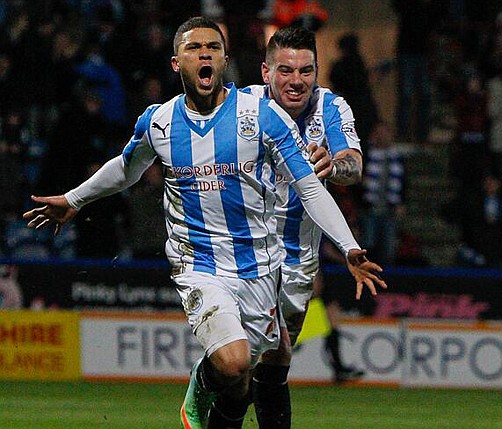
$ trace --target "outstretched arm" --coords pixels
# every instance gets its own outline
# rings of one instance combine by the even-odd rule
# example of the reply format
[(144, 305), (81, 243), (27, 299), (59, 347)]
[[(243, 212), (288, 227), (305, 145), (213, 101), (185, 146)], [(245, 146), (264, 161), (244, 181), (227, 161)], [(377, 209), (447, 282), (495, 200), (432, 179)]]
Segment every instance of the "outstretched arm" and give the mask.
[(290, 183), (299, 197), (305, 209), (314, 222), (321, 228), (326, 235), (337, 247), (346, 258), (350, 249), (361, 249), (354, 237), (340, 209), (327, 190), (323, 186), (313, 173), (300, 179), (300, 180)]
[(148, 157), (138, 158), (127, 167), (121, 155), (107, 162), (91, 177), (76, 188), (63, 195), (43, 197), (37, 196), (32, 196), (33, 201), (44, 206), (29, 211), (23, 214), (23, 219), (29, 220), (28, 228), (42, 229), (52, 224), (56, 225), (55, 234), (58, 234), (64, 224), (73, 219), (83, 206), (101, 198), (120, 192), (138, 181), (144, 171), (153, 161), (155, 157)]
[(321, 184), (314, 174), (311, 174), (291, 184), (300, 198), (305, 209), (309, 215), (314, 221), (323, 231), (330, 240), (334, 243), (346, 258), (349, 270), (354, 277), (357, 285), (356, 299), (360, 298), (364, 284), (368, 287), (373, 295), (377, 293), (375, 283), (381, 287), (386, 288), (385, 282), (379, 278), (379, 273), (384, 270), (377, 264), (366, 259), (366, 250), (361, 250), (350, 229), (341, 211), (326, 189)]

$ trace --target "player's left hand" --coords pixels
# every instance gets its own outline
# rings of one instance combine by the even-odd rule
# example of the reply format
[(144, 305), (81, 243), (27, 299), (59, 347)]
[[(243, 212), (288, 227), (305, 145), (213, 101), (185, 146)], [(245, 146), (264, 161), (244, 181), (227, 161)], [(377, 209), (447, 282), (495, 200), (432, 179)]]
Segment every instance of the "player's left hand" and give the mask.
[(366, 255), (367, 251), (364, 249), (351, 249), (347, 256), (347, 266), (356, 281), (356, 300), (359, 300), (362, 294), (364, 284), (368, 287), (373, 296), (377, 295), (376, 284), (384, 289), (388, 289), (385, 281), (380, 277), (380, 273), (384, 271), (379, 265), (367, 259)]
[(310, 143), (307, 148), (310, 154), (310, 161), (314, 166), (314, 170), (316, 174), (319, 179), (326, 179), (330, 177), (332, 173), (332, 160), (330, 155), (326, 148), (322, 146), (319, 146), (315, 143)]

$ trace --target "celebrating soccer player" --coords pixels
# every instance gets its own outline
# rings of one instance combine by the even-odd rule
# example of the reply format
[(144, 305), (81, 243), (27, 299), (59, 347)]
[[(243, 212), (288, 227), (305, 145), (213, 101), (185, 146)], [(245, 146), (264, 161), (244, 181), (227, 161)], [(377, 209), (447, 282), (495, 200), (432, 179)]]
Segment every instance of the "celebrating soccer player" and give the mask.
[[(315, 33), (301, 27), (286, 27), (277, 31), (271, 38), (267, 46), (265, 61), (262, 65), (262, 74), (265, 85), (253, 85), (243, 90), (259, 96), (275, 100), (298, 124), (304, 141), (319, 147), (325, 146), (333, 157), (331, 168), (317, 175), (342, 185), (358, 183), (362, 175), (362, 158), (358, 135), (355, 130), (352, 110), (344, 99), (317, 85), (318, 66)], [(291, 350), (302, 328), (308, 302), (311, 298), (314, 278), (319, 268), (319, 251), (321, 231), (306, 213), (291, 183), (279, 180), (276, 185), (278, 198), (276, 213), (278, 228), (286, 249), (286, 257), (282, 265), (282, 283), (280, 293), (281, 312), (287, 329), (281, 326), (281, 348), (265, 353), (254, 371), (253, 398), (260, 429), (287, 429), (291, 427), (291, 408), (287, 378), (291, 357)], [(361, 292), (364, 266), (354, 267), (349, 264), (349, 269), (356, 279), (358, 287), (357, 299)], [(313, 156), (321, 157), (322, 153), (318, 149)]]

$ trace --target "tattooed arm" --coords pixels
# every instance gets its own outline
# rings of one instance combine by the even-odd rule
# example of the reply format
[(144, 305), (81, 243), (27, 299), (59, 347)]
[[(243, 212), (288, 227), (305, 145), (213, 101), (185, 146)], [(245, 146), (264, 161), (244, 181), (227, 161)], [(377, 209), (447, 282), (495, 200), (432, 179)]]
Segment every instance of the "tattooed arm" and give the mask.
[(358, 183), (362, 180), (362, 155), (357, 149), (344, 149), (333, 156), (333, 164), (332, 173), (329, 179), (331, 182), (340, 185), (350, 185)]

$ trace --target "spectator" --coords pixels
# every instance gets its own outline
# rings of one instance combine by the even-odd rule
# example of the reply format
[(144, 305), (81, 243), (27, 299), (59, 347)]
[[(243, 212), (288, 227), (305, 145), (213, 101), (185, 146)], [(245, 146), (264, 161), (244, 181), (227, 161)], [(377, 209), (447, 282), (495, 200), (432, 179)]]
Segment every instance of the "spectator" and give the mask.
[(6, 115), (10, 108), (14, 103), (16, 98), (16, 89), (14, 85), (14, 77), (12, 71), (12, 61), (9, 55), (5, 52), (0, 54), (0, 117)]
[(141, 63), (142, 53), (134, 31), (122, 24), (122, 15), (114, 5), (122, 2), (116, 1), (96, 7), (92, 22), (94, 24), (89, 34), (89, 41), (91, 46), (93, 46), (94, 53), (99, 55), (104, 63), (119, 74), (123, 85), (129, 90), (136, 88), (141, 77)]
[(359, 39), (357, 35), (353, 33), (346, 33), (339, 39), (338, 44), (341, 53), (341, 57), (332, 65), (330, 73), (330, 79), (332, 90), (339, 95), (343, 96), (352, 109), (356, 120), (356, 126), (357, 132), (361, 140), (361, 144), (364, 154), (366, 150), (367, 141), (372, 130), (379, 118), (378, 108), (374, 100), (368, 76), (368, 71), (359, 50)]
[[(485, 50), (487, 40), (491, 39), (492, 33), (496, 26), (495, 21), (502, 5), (499, 0), (462, 0), (463, 5), (462, 16), (462, 21), (458, 33), (463, 46), (465, 58), (467, 62), (479, 65), (480, 61), (482, 63), (487, 59)], [(487, 71), (483, 69), (483, 74)]]
[(490, 138), (489, 143), (490, 149), (494, 157), (494, 168), (498, 175), (502, 176), (502, 74), (492, 78), (488, 83), (489, 105), (489, 114), (491, 123), (490, 130)]
[[(430, 45), (432, 36), (439, 26), (441, 20), (446, 14), (446, 2), (438, 0), (393, 0), (392, 4), (399, 20), (397, 43), (398, 87), (397, 124), (397, 141), (409, 141), (410, 127), (416, 124), (415, 131), (417, 142), (427, 142), (429, 134), (429, 122), (431, 98), (431, 79), (429, 68)], [(417, 107), (414, 121), (412, 116), (414, 96), (416, 96)]]
[(12, 83), (17, 89), (16, 99), (19, 104), (28, 105), (31, 100), (29, 96), (32, 89), (34, 79), (33, 74), (33, 67), (34, 63), (30, 53), (31, 38), (30, 27), (30, 18), (26, 10), (11, 10), (11, 15), (6, 28), (2, 30), (2, 48), (8, 55), (12, 62), (12, 76), (16, 79)]
[(456, 128), (455, 139), (452, 146), (451, 169), (453, 176), (459, 180), (459, 193), (464, 193), (466, 188), (473, 189), (480, 189), (482, 177), (490, 164), (487, 135), (489, 127), (489, 119), (487, 107), (488, 99), (480, 76), (475, 69), (466, 69), (463, 90), (456, 98), (455, 102)]
[(231, 79), (236, 81), (237, 85), (242, 87), (261, 82), (262, 78), (260, 65), (265, 57), (265, 40), (264, 21), (260, 13), (266, 6), (266, 0), (242, 0), (238, 2), (231, 0), (213, 0), (204, 2), (204, 11), (223, 26), (228, 34), (227, 41), (231, 63), (235, 70), (231, 71), (235, 75)]
[(462, 204), (457, 204), (456, 218), (460, 220), (463, 240), (465, 245), (459, 253), (459, 262), (471, 266), (486, 266), (498, 268), (502, 268), (502, 253), (501, 249), (502, 237), (502, 196), (500, 180), (492, 174), (488, 174), (483, 178), (481, 192), (474, 192), (462, 198)]
[(402, 266), (425, 267), (429, 266), (429, 262), (424, 254), (422, 244), (417, 236), (408, 231), (402, 229), (398, 231), (398, 247), (396, 252), (395, 265)]
[(0, 117), (0, 196), (0, 256), (5, 251), (6, 254), (10, 254), (12, 250), (11, 244), (12, 242), (11, 225), (18, 217), (19, 212), (24, 208), (23, 203), (28, 199), (26, 193), (26, 182), (23, 172), (30, 137), (25, 114), (18, 108), (11, 107), (4, 116)]
[(0, 310), (11, 309), (21, 309), (23, 306), (23, 296), (21, 288), (17, 280), (17, 267), (10, 265), (0, 265)]
[(153, 76), (145, 77), (140, 93), (135, 96), (129, 107), (129, 123), (134, 123), (137, 118), (144, 110), (145, 106), (153, 104), (162, 104), (166, 99), (164, 95), (162, 83), (158, 77)]
[(135, 77), (136, 81), (134, 86), (127, 89), (129, 123), (134, 123), (138, 115), (144, 110), (145, 104), (143, 104), (146, 87), (158, 82), (161, 86), (162, 99), (154, 102), (162, 102), (175, 96), (182, 92), (182, 87), (177, 76), (172, 69), (170, 62), (173, 52), (172, 44), (167, 32), (159, 23), (155, 23), (147, 25), (145, 30), (137, 42), (141, 49), (137, 61), (138, 65)]
[(3, 35), (2, 48), (8, 55), (12, 62), (12, 84), (16, 91), (16, 105), (22, 106), (27, 115), (26, 119), (30, 124), (32, 135), (46, 134), (45, 126), (51, 123), (50, 109), (55, 93), (50, 63), (47, 59), (50, 55), (54, 25), (51, 19), (30, 15), (28, 5), (24, 5), (27, 7), (13, 8), (13, 15)]
[(124, 88), (121, 75), (116, 68), (106, 61), (106, 57), (103, 56), (101, 49), (98, 44), (91, 44), (88, 48), (87, 55), (83, 62), (76, 66), (77, 73), (87, 87), (92, 87), (94, 91), (101, 99), (101, 112), (106, 120), (116, 128), (118, 132), (122, 131), (126, 124), (126, 107), (125, 88)]
[(163, 189), (164, 181), (160, 163), (154, 163), (144, 174), (138, 183), (131, 189), (130, 198), (130, 221), (131, 225), (130, 238), (130, 245), (134, 259), (165, 259), (165, 255), (162, 250), (166, 239), (162, 204), (163, 198)]
[(494, 38), (493, 49), (489, 55), (491, 67), (489, 73), (487, 84), (488, 106), (488, 113), (490, 121), (489, 146), (494, 158), (494, 168), (500, 178), (502, 175), (502, 15), (501, 13), (497, 21), (498, 25), (498, 30)]
[(104, 119), (101, 113), (102, 99), (93, 90), (82, 90), (77, 96), (73, 104), (62, 113), (48, 141), (48, 150), (38, 186), (41, 192), (46, 192), (50, 189), (64, 189), (74, 186), (87, 177), (89, 167), (96, 162), (103, 162), (114, 149), (114, 135), (109, 123)]
[[(130, 253), (128, 245), (125, 238), (125, 230), (130, 227), (128, 206), (127, 201), (123, 195), (119, 193), (95, 202), (81, 209), (80, 214), (75, 220), (75, 224), (77, 236), (76, 243), (76, 256), (82, 258), (102, 258), (113, 259), (117, 258), (126, 259), (130, 258)], [(101, 167), (101, 163), (91, 163), (87, 168), (88, 178)]]
[(365, 171), (363, 175), (363, 202), (365, 209), (361, 216), (362, 224), (362, 234), (361, 241), (371, 254), (376, 254), (383, 264), (393, 264), (395, 261), (397, 245), (397, 223), (399, 215), (403, 212), (405, 170), (403, 158), (398, 148), (394, 144), (390, 129), (387, 124), (381, 122), (375, 127), (369, 142), (369, 146), (365, 160)]
[(70, 30), (65, 29), (56, 31), (53, 42), (51, 55), (52, 73), (55, 85), (55, 103), (58, 109), (58, 114), (63, 109), (68, 108), (71, 103), (74, 96), (74, 89), (80, 79), (75, 66), (83, 61), (82, 54), (83, 56), (82, 48), (83, 38), (78, 28)]
[(274, 17), (273, 21), (274, 25), (280, 28), (291, 25), (296, 25), (304, 27), (312, 31), (317, 31), (325, 24), (329, 17), (327, 10), (316, 0), (275, 0), (273, 5)]
[(23, 206), (24, 188), (23, 165), (29, 137), (29, 133), (27, 128), (25, 115), (18, 109), (11, 108), (5, 116), (0, 132), (0, 233), (9, 221), (16, 219)]

